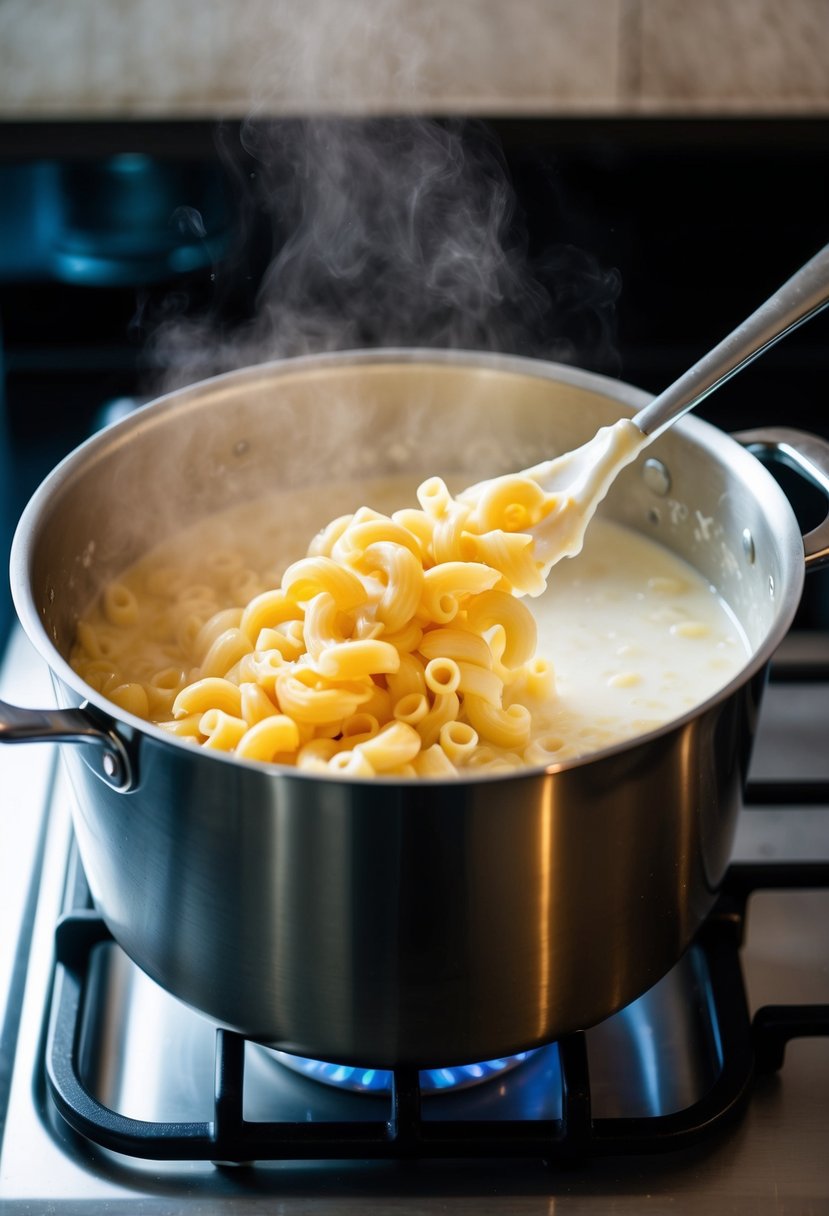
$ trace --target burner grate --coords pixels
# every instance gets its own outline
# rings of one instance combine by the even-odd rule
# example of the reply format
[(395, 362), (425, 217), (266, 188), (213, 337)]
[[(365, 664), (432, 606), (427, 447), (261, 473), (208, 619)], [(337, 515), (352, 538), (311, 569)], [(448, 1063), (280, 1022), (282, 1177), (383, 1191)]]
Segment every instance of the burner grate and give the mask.
[(394, 1069), (385, 1119), (258, 1122), (244, 1118), (245, 1038), (224, 1028), (216, 1031), (213, 1119), (194, 1122), (147, 1122), (127, 1117), (104, 1106), (85, 1085), (81, 1066), (84, 999), (92, 952), (111, 938), (101, 919), (88, 909), (73, 910), (60, 921), (56, 933), (56, 966), (52, 1011), (46, 1045), (46, 1070), (54, 1105), (71, 1128), (99, 1146), (128, 1156), (156, 1160), (203, 1160), (231, 1164), (272, 1160), (508, 1157), (541, 1159), (558, 1166), (580, 1165), (595, 1157), (662, 1152), (686, 1148), (720, 1132), (741, 1112), (756, 1071), (780, 1068), (786, 1043), (793, 1037), (829, 1034), (829, 1006), (773, 1006), (759, 1010), (751, 1024), (744, 987), (740, 953), (747, 897), (760, 889), (829, 887), (829, 863), (735, 865), (729, 870), (719, 902), (692, 946), (707, 975), (708, 1003), (720, 1064), (715, 1080), (701, 1098), (678, 1112), (642, 1116), (593, 1118), (586, 1034), (576, 1033), (557, 1043), (561, 1093), (560, 1119), (424, 1119), (421, 1110), (423, 1082), (417, 1068)]

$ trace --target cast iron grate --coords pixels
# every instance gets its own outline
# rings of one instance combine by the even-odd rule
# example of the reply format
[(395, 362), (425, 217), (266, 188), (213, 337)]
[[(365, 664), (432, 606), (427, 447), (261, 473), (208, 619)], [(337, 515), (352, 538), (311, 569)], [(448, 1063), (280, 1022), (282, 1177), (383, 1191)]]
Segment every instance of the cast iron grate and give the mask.
[[(529, 1157), (560, 1166), (578, 1166), (598, 1157), (680, 1150), (719, 1133), (740, 1113), (749, 1094), (755, 1072), (780, 1068), (787, 1042), (796, 1036), (829, 1035), (829, 1005), (764, 1007), (750, 1020), (740, 958), (747, 899), (752, 892), (767, 889), (829, 887), (829, 864), (817, 863), (739, 864), (730, 868), (719, 901), (691, 948), (703, 954), (710, 982), (709, 1009), (721, 1050), (721, 1068), (704, 1096), (679, 1112), (653, 1115), (594, 1118), (591, 1112), (590, 1073), (585, 1035), (578, 1032), (558, 1042), (561, 1085), (560, 1119), (427, 1120), (422, 1117), (420, 1080), (416, 1067), (394, 1070), (387, 1117), (353, 1121), (248, 1121), (242, 1113), (245, 1088), (245, 1038), (223, 1028), (216, 1031), (213, 1118), (203, 1122), (147, 1122), (127, 1117), (104, 1106), (85, 1086), (81, 1065), (83, 1009), (91, 956), (97, 946), (112, 939), (99, 916), (85, 908), (67, 913), (57, 926), (53, 1005), (46, 1045), (46, 1065), (49, 1088), (58, 1111), (73, 1130), (99, 1146), (129, 1156), (154, 1160), (205, 1160), (228, 1163), (280, 1160)], [(765, 803), (769, 791), (758, 788), (759, 800)]]

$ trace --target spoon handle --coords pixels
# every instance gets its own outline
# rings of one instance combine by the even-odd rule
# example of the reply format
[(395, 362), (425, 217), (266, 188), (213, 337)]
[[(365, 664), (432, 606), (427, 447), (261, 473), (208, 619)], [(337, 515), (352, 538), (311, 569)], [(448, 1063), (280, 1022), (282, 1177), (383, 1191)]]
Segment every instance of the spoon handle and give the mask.
[(633, 420), (645, 435), (654, 438), (676, 420), (696, 405), (742, 368), (784, 336), (815, 315), (829, 303), (829, 245), (827, 245), (780, 287), (777, 291), (730, 334), (638, 413)]

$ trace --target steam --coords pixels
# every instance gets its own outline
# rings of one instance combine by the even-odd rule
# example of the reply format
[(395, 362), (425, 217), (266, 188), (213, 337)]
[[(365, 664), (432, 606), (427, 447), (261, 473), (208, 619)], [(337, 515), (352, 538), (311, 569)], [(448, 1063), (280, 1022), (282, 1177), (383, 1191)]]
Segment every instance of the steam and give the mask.
[[(268, 124), (252, 120), (242, 126), (241, 144), (254, 167), (245, 201), (269, 232), (273, 256), (262, 279), (253, 318), (226, 333), (217, 314), (181, 317), (181, 298), (170, 302), (173, 315), (160, 323), (152, 344), (155, 363), (166, 370), (166, 389), (234, 368), (286, 356), (331, 350), (383, 346), (419, 346), (506, 351), (576, 361), (612, 347), (613, 308), (619, 287), (615, 272), (602, 272), (591, 255), (553, 243), (539, 257), (531, 258), (526, 228), (499, 144), (483, 124), (466, 121), (439, 122), (410, 116), (382, 118), (359, 117), (286, 119)], [(182, 207), (176, 217), (195, 231), (198, 220)], [(221, 292), (231, 268), (217, 267), (217, 294)]]
[[(247, 121), (227, 160), (245, 221), (237, 254), (215, 265), (214, 300), (196, 314), (184, 285), (166, 297), (161, 323), (148, 294), (139, 301), (133, 336), (153, 330), (151, 391), (166, 391), (222, 372), (294, 355), (346, 349), (399, 346), (502, 351), (595, 365), (612, 347), (612, 329), (618, 276), (602, 270), (593, 256), (552, 237), (542, 250), (533, 248), (502, 149), (488, 125), (478, 122), (356, 114)], [(267, 494), (300, 491), (287, 513), (277, 505), (257, 518), (290, 518), (291, 541), (308, 541), (331, 503), (332, 484), (348, 485), (349, 510), (361, 505), (365, 482), (389, 476), (418, 480), (437, 471), (464, 484), (551, 456), (569, 436), (586, 438), (571, 420), (511, 399), (498, 379), (375, 378), (369, 392), (365, 377), (356, 372), (329, 378), (312, 374), (275, 386), (252, 377), (229, 410), (220, 393), (198, 396), (198, 412), (163, 411), (119, 450), (111, 469), (114, 512), (95, 512), (96, 583), (113, 576), (128, 554), (136, 556), (191, 521)], [(229, 325), (227, 299), (252, 267), (264, 231), (267, 243), (257, 297), (248, 320)], [(199, 212), (183, 200), (171, 220), (188, 238), (211, 239)]]
[(305, 341), (309, 316), (318, 323), (312, 342), (339, 345), (429, 343), (442, 346), (491, 345), (494, 318), (505, 307), (541, 308), (544, 301), (524, 272), (522, 251), (509, 240), (512, 200), (491, 148), (465, 149), (456, 131), (433, 124), (404, 119), (391, 122), (301, 124), (296, 137), (282, 142), (280, 162), (293, 165), (293, 183), (303, 183), (301, 197), (292, 197), (292, 182), (279, 194), (279, 216), (288, 222), (289, 235), (262, 285), (266, 332), (296, 348)]

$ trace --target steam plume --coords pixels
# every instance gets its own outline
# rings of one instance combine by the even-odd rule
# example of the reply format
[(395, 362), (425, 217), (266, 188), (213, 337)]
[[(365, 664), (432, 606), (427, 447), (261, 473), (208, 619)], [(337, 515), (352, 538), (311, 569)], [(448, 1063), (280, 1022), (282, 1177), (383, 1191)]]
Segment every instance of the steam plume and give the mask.
[(594, 318), (592, 342), (607, 346), (618, 284), (615, 275), (600, 272), (591, 256), (561, 247), (546, 251), (546, 264), (531, 265), (525, 228), (499, 145), (482, 123), (436, 121), (404, 116), (393, 118), (292, 119), (269, 124), (251, 121), (242, 128), (243, 148), (258, 166), (251, 202), (269, 224), (274, 255), (263, 277), (253, 319), (229, 335), (221, 333), (211, 315), (162, 323), (154, 340), (159, 362), (170, 370), (168, 387), (236, 367), (290, 355), (371, 346), (423, 346), (495, 350), (579, 359), (562, 319), (580, 308)]

